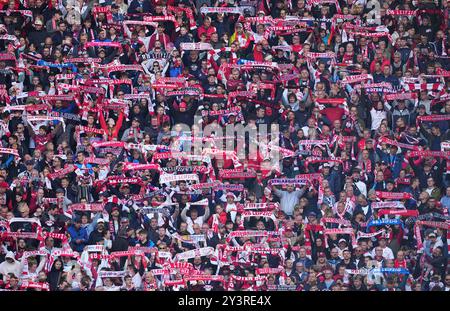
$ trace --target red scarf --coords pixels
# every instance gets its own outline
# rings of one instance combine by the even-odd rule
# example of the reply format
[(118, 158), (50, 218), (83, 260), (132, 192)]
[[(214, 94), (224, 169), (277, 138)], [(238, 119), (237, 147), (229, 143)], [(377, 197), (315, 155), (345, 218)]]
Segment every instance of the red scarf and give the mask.
[(364, 163), (363, 159), (359, 164), (360, 167), (362, 168), (363, 172), (367, 173), (371, 173), (372, 171), (372, 164), (370, 159), (367, 159)]
[(262, 52), (256, 50), (256, 47), (253, 52), (254, 60), (259, 62), (263, 62), (264, 60), (264, 56)]
[[(114, 239), (116, 235), (115, 233), (115, 229), (114, 220), (112, 216), (109, 222), (109, 230), (111, 234), (111, 238)], [(118, 219), (117, 222), (119, 223), (119, 227), (120, 227), (120, 223)]]
[(354, 54), (353, 52), (350, 54), (349, 55), (346, 51), (343, 56), (343, 62), (346, 63), (353, 63)]
[(154, 290), (152, 289), (156, 290), (157, 289), (157, 285), (155, 279), (153, 282), (149, 283), (145, 280), (143, 284), (143, 290), (145, 291)]

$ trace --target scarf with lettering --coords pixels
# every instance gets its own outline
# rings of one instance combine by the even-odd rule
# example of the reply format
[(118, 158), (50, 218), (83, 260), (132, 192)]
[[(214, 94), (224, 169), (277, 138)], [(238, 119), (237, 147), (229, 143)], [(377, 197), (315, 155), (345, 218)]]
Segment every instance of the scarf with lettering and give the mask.
[(394, 145), (401, 148), (413, 150), (419, 150), (419, 147), (414, 145), (407, 144), (395, 141), (390, 139), (385, 136), (384, 136), (380, 138), (379, 142), (381, 143), (385, 143), (389, 145)]
[(176, 32), (177, 32), (180, 30), (180, 26), (177, 21), (174, 15), (166, 15), (164, 16), (144, 16), (143, 20), (146, 22), (171, 22), (174, 24)]
[(245, 211), (241, 213), (241, 221), (239, 224), (239, 228), (242, 230), (244, 230), (244, 226), (245, 218), (256, 217), (260, 217), (272, 219), (276, 229), (278, 226), (277, 219), (272, 211)]
[[(342, 228), (340, 229), (324, 229), (324, 235), (336, 234), (349, 235), (351, 236), (351, 239), (352, 247), (357, 247), (357, 243), (354, 232), (353, 233), (353, 228)], [(326, 237), (325, 242), (325, 247), (328, 248), (328, 240)]]
[(363, 238), (372, 238), (376, 236), (381, 234), (385, 234), (386, 232), (386, 230), (385, 229), (381, 229), (375, 232), (367, 233), (366, 233), (359, 231), (358, 231), (356, 240)]
[(384, 215), (392, 215), (406, 217), (417, 217), (419, 214), (417, 210), (408, 210), (404, 209), (400, 210), (382, 209), (378, 211), (378, 216), (381, 217)]
[(282, 179), (273, 179), (269, 180), (268, 185), (306, 185), (309, 181), (308, 179), (292, 178), (286, 178)]
[(417, 119), (417, 124), (419, 124), (421, 122), (433, 122), (446, 121), (450, 120), (450, 115), (429, 115), (425, 116), (418, 116)]
[(57, 179), (67, 175), (72, 172), (75, 171), (76, 167), (75, 165), (67, 165), (66, 167), (53, 173), (48, 174), (47, 177), (51, 180)]
[(255, 178), (256, 176), (256, 172), (252, 171), (244, 171), (241, 169), (220, 169), (219, 172), (219, 177), (225, 179), (240, 179), (245, 178), (243, 179), (251, 178)]
[(395, 208), (404, 209), (405, 207), (403, 203), (399, 201), (391, 201), (389, 202), (375, 202), (371, 204), (371, 207), (374, 209), (384, 209), (388, 208), (390, 209)]
[(205, 256), (209, 256), (214, 254), (214, 248), (210, 247), (202, 247), (204, 248), (200, 248), (192, 250), (187, 251), (182, 253), (178, 253), (175, 257), (175, 260), (186, 260), (194, 258), (198, 256), (202, 257)]
[(396, 192), (390, 192), (380, 191), (376, 191), (377, 198), (381, 199), (400, 200), (405, 200), (413, 198), (411, 197), (413, 196), (409, 193), (403, 192), (402, 193)]
[(185, 174), (175, 175), (167, 174), (164, 174), (160, 175), (160, 183), (169, 183), (175, 181), (187, 180), (192, 181), (190, 180), (198, 182), (199, 180), (199, 176), (196, 174)]
[(115, 186), (125, 184), (136, 184), (141, 185), (142, 183), (142, 179), (138, 177), (130, 178), (114, 176), (111, 176), (107, 178), (106, 182), (107, 182), (109, 186)]
[(248, 230), (244, 230), (242, 231), (234, 231), (230, 232), (226, 238), (227, 243), (230, 243), (233, 238), (242, 237), (267, 237), (275, 235), (278, 235), (278, 232), (274, 231), (268, 231)]
[(342, 82), (345, 86), (345, 84), (359, 83), (364, 81), (371, 80), (373, 81), (373, 76), (370, 74), (359, 74), (361, 75), (345, 76)]
[(394, 225), (401, 225), (403, 229), (404, 226), (403, 221), (400, 219), (379, 219), (377, 220), (370, 220), (367, 224), (367, 229), (373, 226), (377, 226)]
[(448, 159), (450, 156), (450, 151), (434, 151), (426, 150), (422, 150), (420, 151), (414, 151), (407, 153), (405, 157), (407, 158), (416, 157), (431, 157), (438, 158), (436, 157), (444, 158)]

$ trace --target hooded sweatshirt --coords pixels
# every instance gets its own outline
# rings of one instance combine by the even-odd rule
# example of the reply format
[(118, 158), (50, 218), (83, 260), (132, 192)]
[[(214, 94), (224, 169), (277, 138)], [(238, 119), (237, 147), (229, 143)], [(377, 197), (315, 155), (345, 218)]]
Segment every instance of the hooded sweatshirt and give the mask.
[[(20, 263), (14, 259), (14, 254), (11, 250), (6, 254), (5, 259), (5, 261), (0, 264), (0, 272), (3, 276), (3, 280), (6, 281), (7, 276), (9, 273), (13, 273), (16, 277), (19, 277), (20, 273)], [(6, 259), (10, 258), (14, 261), (11, 263), (7, 262)]]

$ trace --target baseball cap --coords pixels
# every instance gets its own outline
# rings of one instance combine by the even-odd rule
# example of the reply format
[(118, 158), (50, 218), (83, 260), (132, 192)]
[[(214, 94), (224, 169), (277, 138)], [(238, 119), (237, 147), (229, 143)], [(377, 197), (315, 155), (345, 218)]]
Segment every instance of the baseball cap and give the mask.
[(99, 218), (97, 221), (97, 224), (101, 223), (105, 223), (105, 220), (103, 218)]
[(314, 212), (310, 212), (308, 215), (308, 217), (311, 216), (315, 217), (318, 215)]
[(236, 197), (232, 192), (228, 192), (226, 195), (226, 197), (229, 197), (236, 198)]
[(345, 239), (341, 238), (338, 243), (345, 242), (343, 243), (347, 243), (347, 241)]

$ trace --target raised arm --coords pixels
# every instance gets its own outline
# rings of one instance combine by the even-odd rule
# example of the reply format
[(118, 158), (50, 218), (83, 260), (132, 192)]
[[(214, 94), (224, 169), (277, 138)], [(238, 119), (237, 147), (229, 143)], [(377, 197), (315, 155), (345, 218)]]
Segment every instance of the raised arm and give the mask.
[(189, 208), (189, 206), (187, 206), (184, 208), (183, 209), (180, 216), (181, 216), (181, 217), (183, 221), (187, 221), (187, 217), (186, 215), (187, 211)]
[(122, 126), (123, 121), (124, 117), (124, 114), (121, 110), (113, 133), (113, 137), (117, 137), (118, 134)]
[(210, 210), (209, 206), (205, 206), (205, 214), (203, 216), (203, 221), (205, 221), (205, 223), (208, 219), (210, 215)]
[(281, 198), (283, 196), (284, 192), (284, 191), (279, 190), (276, 186), (273, 186), (272, 188), (274, 192), (274, 194)]

